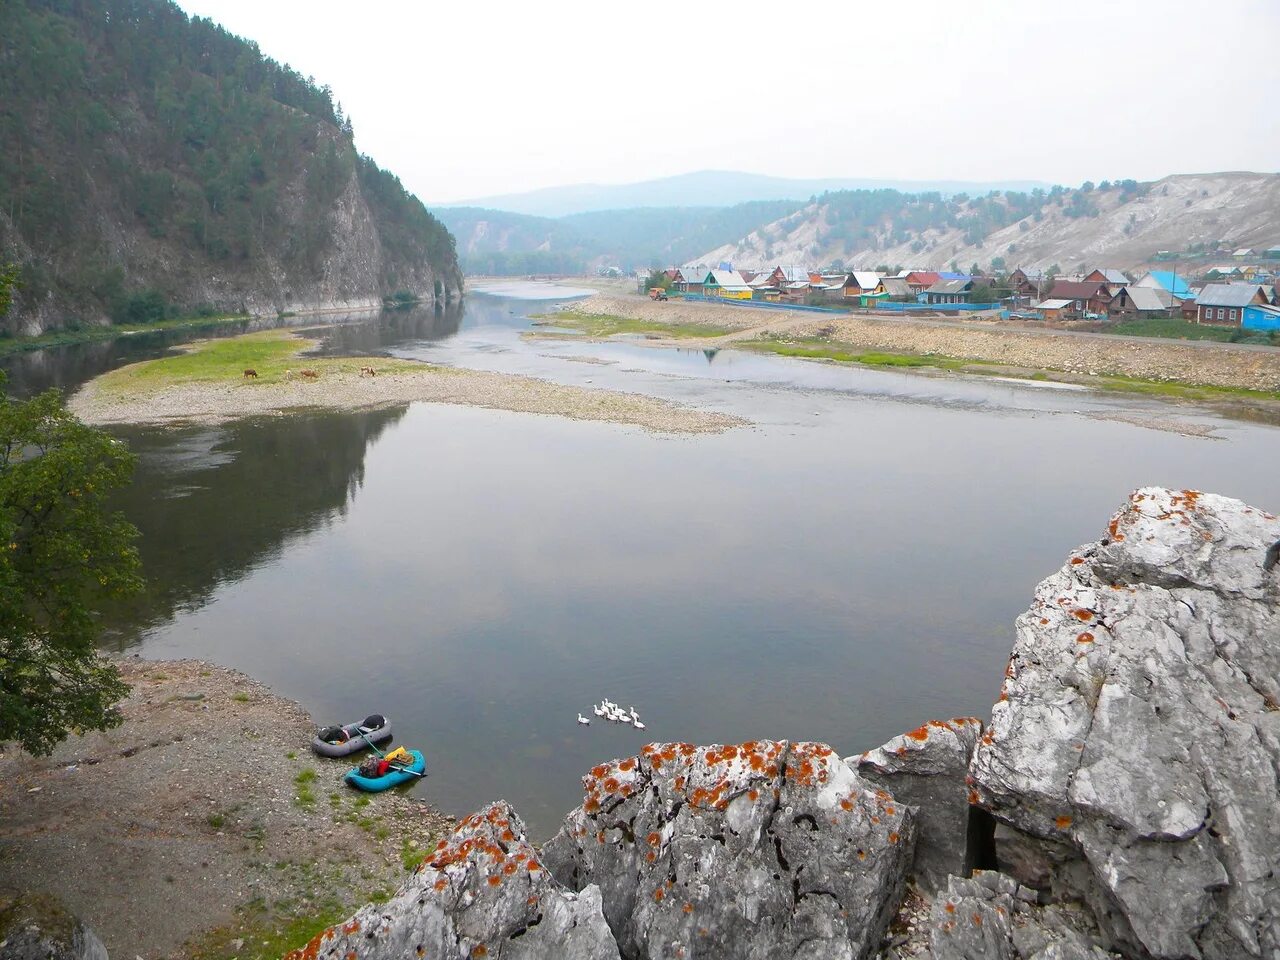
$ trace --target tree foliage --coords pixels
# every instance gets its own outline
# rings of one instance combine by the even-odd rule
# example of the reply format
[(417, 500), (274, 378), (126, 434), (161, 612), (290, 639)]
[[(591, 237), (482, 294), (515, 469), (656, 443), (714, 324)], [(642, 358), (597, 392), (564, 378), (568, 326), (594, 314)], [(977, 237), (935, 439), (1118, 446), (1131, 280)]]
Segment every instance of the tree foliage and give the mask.
[[(114, 667), (97, 655), (98, 624), (94, 606), (108, 597), (124, 596), (140, 588), (139, 561), (133, 544), (137, 532), (123, 517), (107, 509), (106, 497), (131, 477), (134, 458), (117, 440), (80, 422), (65, 409), (60, 392), (52, 390), (24, 402), (0, 395), (0, 741), (16, 741), (33, 754), (47, 753), (74, 729), (113, 727), (120, 719), (113, 705), (127, 692)], [(9, 287), (0, 281), (0, 295)]]

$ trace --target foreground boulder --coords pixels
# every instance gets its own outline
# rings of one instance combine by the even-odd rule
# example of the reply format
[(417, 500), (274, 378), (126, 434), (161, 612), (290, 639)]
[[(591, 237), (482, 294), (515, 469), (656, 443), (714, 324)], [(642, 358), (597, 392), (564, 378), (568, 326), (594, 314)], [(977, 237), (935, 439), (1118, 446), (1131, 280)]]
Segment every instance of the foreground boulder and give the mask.
[(887, 790), (898, 801), (914, 808), (918, 831), (913, 870), (918, 886), (930, 895), (943, 887), (949, 875), (967, 875), (982, 841), (969, 835), (981, 828), (970, 825), (970, 819), (983, 814), (971, 805), (967, 780), (969, 764), (983, 730), (980, 719), (969, 717), (944, 721), (933, 720), (859, 756), (848, 758), (863, 778)]
[(584, 780), (585, 800), (543, 850), (544, 860), (558, 880), (575, 890), (600, 887), (605, 914), (623, 957), (775, 958), (864, 958), (874, 953), (899, 901), (915, 838), (912, 815), (885, 791), (873, 788), (824, 744), (754, 741), (737, 745), (698, 747), (688, 744), (650, 744), (636, 757), (597, 766)]
[(55, 897), (42, 894), (27, 894), (14, 898), (0, 898), (0, 960), (108, 960), (108, 952), (99, 938), (75, 917), (66, 911)]
[(1002, 693), (971, 765), (975, 798), (1005, 823), (997, 836), (1000, 861), (1058, 898), (1082, 897), (1090, 903), (1108, 942), (1126, 953), (1159, 957), (1276, 957), (1280, 952), (1280, 570), (1273, 561), (1280, 521), (1239, 501), (1197, 492), (1147, 488), (1136, 492), (1112, 521), (1104, 540), (1079, 550), (1060, 571), (1039, 584), (1031, 609), (1017, 621), (1017, 637)]
[(602, 914), (599, 890), (590, 886), (577, 893), (565, 890), (553, 880), (526, 839), (524, 824), (508, 805), (500, 801), (461, 822), (450, 839), (441, 842), (411, 880), (386, 904), (364, 906), (348, 921), (322, 932), (303, 948), (290, 954), (286, 960), (398, 960), (418, 958), (457, 960), (490, 956), (521, 960), (618, 960), (618, 950)]
[(1036, 908), (1034, 892), (1001, 873), (979, 871), (971, 878), (949, 877), (932, 906), (929, 927), (929, 943), (932, 960), (1107, 960), (1108, 955), (1091, 940), (1088, 918), (1077, 910), (1055, 906)]

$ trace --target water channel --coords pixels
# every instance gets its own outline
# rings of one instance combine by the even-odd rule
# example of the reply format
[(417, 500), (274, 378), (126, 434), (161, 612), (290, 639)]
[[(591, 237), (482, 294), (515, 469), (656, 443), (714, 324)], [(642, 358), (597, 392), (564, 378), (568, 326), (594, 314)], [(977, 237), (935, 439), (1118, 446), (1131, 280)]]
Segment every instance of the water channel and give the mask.
[[(138, 527), (149, 586), (145, 595), (111, 616), (110, 647), (151, 657), (199, 657), (241, 669), (300, 702), (322, 723), (386, 712), (404, 743), (425, 749), (431, 776), (413, 792), (458, 815), (498, 797), (509, 799), (542, 838), (581, 797), (579, 779), (595, 762), (633, 752), (646, 740), (733, 741), (768, 737), (825, 740), (850, 755), (934, 716), (988, 715), (1012, 641), (1014, 619), (1073, 546), (1097, 538), (1130, 490), (1146, 483), (1212, 490), (1280, 512), (1280, 429), (1158, 401), (978, 378), (857, 369), (731, 351), (657, 350), (639, 344), (530, 341), (530, 317), (573, 291), (517, 288), (469, 296), (463, 307), (346, 319), (325, 324), (325, 352), (375, 352), (650, 394), (746, 417), (753, 426), (695, 439), (655, 435), (632, 427), (444, 405), (247, 420), (220, 427), (120, 430), (141, 460), (121, 506)], [(110, 366), (163, 352), (179, 333), (29, 354), (8, 363), (16, 390), (74, 385)], [(574, 721), (603, 696), (637, 709), (648, 728)], [(1158, 429), (1174, 422), (1212, 431), (1206, 438)], [(336, 786), (343, 764), (325, 762), (320, 778)]]

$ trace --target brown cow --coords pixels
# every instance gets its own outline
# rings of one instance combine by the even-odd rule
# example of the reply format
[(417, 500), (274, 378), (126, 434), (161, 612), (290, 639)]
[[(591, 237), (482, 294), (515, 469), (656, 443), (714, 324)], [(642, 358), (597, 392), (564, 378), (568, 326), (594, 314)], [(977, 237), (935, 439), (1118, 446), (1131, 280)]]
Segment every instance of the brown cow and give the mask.
[(376, 371), (374, 367), (370, 366), (365, 366), (360, 368), (359, 373), (360, 377), (366, 377), (364, 376), (372, 377), (376, 376)]
[(319, 373), (312, 369), (305, 369), (299, 372), (303, 378), (310, 379), (318, 379)]
[(258, 372), (254, 369), (244, 369), (242, 377), (245, 379), (253, 378), (254, 379), (258, 378)]

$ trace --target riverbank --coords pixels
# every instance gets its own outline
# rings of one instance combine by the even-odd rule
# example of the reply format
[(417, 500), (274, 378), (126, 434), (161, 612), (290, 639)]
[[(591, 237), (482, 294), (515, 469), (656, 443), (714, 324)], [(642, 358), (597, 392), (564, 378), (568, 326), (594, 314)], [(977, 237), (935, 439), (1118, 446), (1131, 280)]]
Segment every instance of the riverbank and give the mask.
[(112, 957), (274, 958), (364, 902), (390, 896), (437, 837), (452, 831), (454, 819), (429, 806), (430, 779), (406, 793), (359, 794), (340, 782), (351, 762), (316, 758), (308, 748), (315, 722), (304, 710), (243, 674), (201, 661), (150, 661), (126, 657), (119, 665), (131, 692), (120, 705), (125, 722), (115, 730), (70, 738), (46, 758), (33, 758), (14, 749), (0, 755), (0, 891), (53, 893), (103, 939)]
[(733, 416), (686, 407), (642, 395), (561, 385), (529, 377), (448, 367), (413, 361), (366, 357), (325, 358), (304, 355), (318, 343), (284, 331), (271, 331), (190, 344), (181, 354), (119, 368), (90, 381), (69, 400), (69, 408), (85, 422), (98, 425), (214, 423), (245, 416), (276, 415), (307, 408), (358, 409), (400, 405), (415, 401), (455, 404), (633, 425), (656, 432), (678, 434), (717, 433), (746, 422)]
[[(1224, 396), (1268, 402), (1280, 400), (1280, 350), (1204, 341), (1184, 343), (1066, 331), (1012, 328), (987, 322), (882, 318), (741, 307), (698, 302), (653, 302), (644, 298), (601, 294), (570, 305), (565, 314), (581, 317), (583, 327), (600, 326), (601, 318), (623, 318), (631, 324), (631, 333), (648, 324), (656, 333), (647, 340), (654, 345), (688, 344), (683, 331), (697, 331), (703, 346), (754, 349), (788, 355), (895, 366), (932, 366), (953, 369), (974, 365), (990, 365), (998, 369), (970, 371), (1087, 383), (1094, 386), (1194, 399), (1213, 399)], [(875, 354), (889, 354), (881, 361)]]

